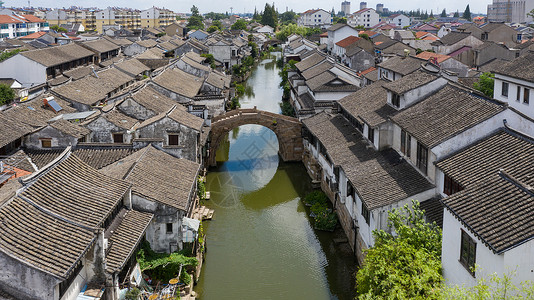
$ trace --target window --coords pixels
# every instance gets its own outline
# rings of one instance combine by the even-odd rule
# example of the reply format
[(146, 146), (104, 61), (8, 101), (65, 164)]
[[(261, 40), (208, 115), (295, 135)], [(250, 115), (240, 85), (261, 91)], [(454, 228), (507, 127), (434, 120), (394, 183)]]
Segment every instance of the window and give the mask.
[(417, 166), (423, 173), (423, 174), (427, 175), (428, 154), (428, 149), (420, 143), (418, 141), (417, 146)]
[(447, 175), (445, 175), (444, 182), (444, 188), (443, 193), (447, 195), (451, 195), (464, 189), (463, 188), (459, 183), (458, 183), (450, 177)]
[(502, 82), (502, 90), (501, 92), (502, 96), (507, 97), (508, 97), (508, 92), (509, 84), (506, 82)]
[(462, 230), (461, 233), (461, 241), (460, 258), (460, 262), (470, 273), (474, 277), (475, 273), (474, 270), (476, 259), (476, 243), (466, 232)]
[(166, 223), (166, 233), (172, 233), (173, 231), (173, 223)]
[(177, 134), (168, 134), (168, 145), (172, 145), (176, 146), (179, 145), (179, 135)]
[(411, 155), (411, 136), (408, 134), (403, 130), (401, 130), (401, 145), (400, 149), (402, 153), (408, 157), (412, 156)]
[(52, 139), (48, 138), (44, 139), (39, 140), (41, 141), (41, 147), (44, 148), (51, 148), (52, 146)]
[(362, 201), (362, 211), (361, 213), (365, 220), (368, 225), (370, 222), (370, 213), (365, 204)]
[(374, 129), (369, 127), (368, 130), (368, 138), (370, 142), (374, 144)]
[(523, 102), (525, 104), (529, 104), (529, 96), (530, 90), (526, 88), (524, 89)]
[(114, 133), (113, 135), (113, 139), (114, 143), (122, 143), (124, 142), (123, 138), (123, 134), (121, 133)]
[(401, 143), (400, 148), (401, 152), (405, 154), (406, 150), (406, 132), (403, 130), (401, 130)]
[(400, 107), (400, 95), (395, 93), (392, 93), (392, 105), (398, 108)]
[(409, 159), (411, 156), (411, 137), (408, 133), (407, 137), (406, 146), (406, 155)]
[(516, 101), (518, 101), (519, 103), (520, 99), (521, 87), (519, 86), (517, 86), (517, 92)]
[(347, 197), (349, 196), (353, 196), (354, 192), (354, 189), (352, 185), (348, 180), (347, 182)]

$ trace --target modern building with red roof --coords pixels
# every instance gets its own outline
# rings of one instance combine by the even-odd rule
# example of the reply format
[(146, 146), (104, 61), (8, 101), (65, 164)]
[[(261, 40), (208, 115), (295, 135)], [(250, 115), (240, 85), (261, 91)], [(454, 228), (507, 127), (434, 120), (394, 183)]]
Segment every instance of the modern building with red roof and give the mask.
[(48, 23), (44, 20), (32, 15), (23, 15), (13, 14), (11, 15), (0, 15), (0, 40), (7, 38), (14, 38), (26, 36), (30, 34), (36, 33), (42, 31), (49, 31), (49, 27)]
[(297, 23), (299, 26), (312, 27), (322, 27), (326, 28), (333, 24), (333, 19), (331, 13), (325, 10), (321, 9), (311, 9), (302, 13), (298, 18)]

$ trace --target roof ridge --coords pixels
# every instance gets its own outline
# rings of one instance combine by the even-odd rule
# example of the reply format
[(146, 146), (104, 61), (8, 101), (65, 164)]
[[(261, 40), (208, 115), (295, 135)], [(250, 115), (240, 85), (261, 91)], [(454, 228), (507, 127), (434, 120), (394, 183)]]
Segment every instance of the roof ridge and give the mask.
[(27, 188), (38, 179), (47, 173), (54, 167), (69, 157), (72, 152), (72, 146), (67, 146), (63, 152), (49, 163), (42, 168), (25, 178), (19, 178), (19, 182), (25, 187), (22, 188), (26, 189)]
[(126, 180), (131, 173), (135, 168), (139, 162), (140, 161), (142, 160), (148, 151), (149, 151), (150, 147), (144, 147), (146, 148), (145, 150), (139, 157), (132, 165), (128, 170), (124, 176), (123, 176), (122, 180)]

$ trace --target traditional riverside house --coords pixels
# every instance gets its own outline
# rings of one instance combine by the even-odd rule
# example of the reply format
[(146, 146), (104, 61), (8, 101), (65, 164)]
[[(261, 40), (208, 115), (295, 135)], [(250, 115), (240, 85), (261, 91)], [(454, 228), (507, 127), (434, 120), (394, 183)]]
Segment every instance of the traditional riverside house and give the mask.
[(146, 77), (150, 74), (150, 68), (145, 65), (138, 60), (134, 58), (132, 59), (124, 60), (124, 61), (114, 64), (114, 67), (123, 72), (136, 79), (140, 80)]
[[(61, 155), (37, 172), (19, 181), (12, 180), (9, 184), (14, 185), (1, 195), (2, 205), (0, 209), (1, 222), (0, 227), (0, 259), (2, 266), (0, 277), (0, 290), (19, 299), (77, 299), (85, 285), (100, 297), (104, 296), (108, 299), (118, 299), (119, 283), (124, 279), (119, 275), (124, 268), (129, 269), (129, 262), (138, 244), (143, 238), (146, 228), (152, 219), (152, 214), (132, 211), (130, 184), (125, 181), (103, 175), (79, 159), (67, 148)], [(51, 181), (57, 187), (51, 190)]]
[(203, 83), (203, 79), (187, 73), (177, 68), (170, 68), (153, 78), (150, 84), (159, 92), (182, 104), (187, 104), (198, 95)]
[(485, 98), (475, 91), (458, 86), (449, 82), (438, 91), (396, 114), (391, 119), (394, 124), (393, 133), (393, 148), (406, 157), (410, 162), (433, 182), (437, 182), (435, 162), (446, 156), (483, 138), (501, 127), (503, 119), (523, 130), (533, 131), (528, 120), (499, 102)]
[(493, 97), (498, 100), (505, 102), (510, 106), (527, 115), (532, 118), (534, 117), (534, 101), (529, 100), (534, 98), (534, 53), (530, 52), (529, 53), (510, 62), (502, 64), (494, 69), (495, 74), (494, 93)]
[(93, 63), (95, 53), (77, 44), (69, 44), (69, 45), (26, 51), (21, 52), (10, 58), (0, 62), (0, 78), (13, 78), (18, 80), (24, 87), (28, 87), (43, 84), (48, 80), (60, 75), (65, 71), (81, 66)]
[(92, 106), (104, 105), (111, 98), (133, 83), (135, 79), (127, 74), (115, 68), (111, 68), (98, 72), (94, 73), (79, 80), (67, 83), (52, 89), (53, 94), (71, 103), (71, 105), (80, 111), (86, 111), (91, 110)]
[(74, 113), (76, 110), (68, 105), (68, 103), (59, 99), (54, 99), (60, 108), (57, 112), (50, 107), (43, 105), (43, 100), (48, 94), (30, 101), (24, 102), (0, 112), (0, 122), (2, 125), (2, 130), (0, 130), (0, 155), (7, 155), (24, 145), (25, 137), (32, 133), (37, 131), (48, 125), (48, 121), (64, 113)]
[(421, 68), (422, 65), (425, 61), (416, 57), (406, 55), (404, 56), (396, 56), (389, 59), (377, 65), (378, 68), (379, 78), (383, 78), (388, 80), (393, 81), (397, 80)]
[(327, 49), (330, 53), (335, 50), (334, 49), (334, 45), (338, 42), (350, 36), (354, 36), (358, 37), (359, 35), (358, 30), (357, 30), (350, 26), (346, 24), (339, 23), (328, 27), (327, 32), (328, 32)]
[(139, 124), (138, 120), (132, 118), (123, 113), (119, 110), (114, 108), (109, 112), (104, 113), (93, 119), (88, 121), (83, 125), (91, 131), (89, 141), (95, 143), (105, 143), (126, 144), (130, 144), (135, 136), (135, 127)]
[(133, 42), (126, 38), (113, 38), (106, 36), (105, 36), (102, 38), (113, 43), (119, 46), (120, 46), (120, 51), (124, 53), (124, 49), (130, 45), (134, 43)]
[(185, 159), (177, 158), (158, 149), (153, 146), (148, 146), (133, 154), (118, 161), (100, 170), (104, 174), (130, 182), (132, 186), (132, 207), (136, 210), (154, 214), (154, 218), (146, 230), (146, 238), (149, 242), (152, 249), (158, 252), (165, 252), (169, 253), (183, 249), (181, 225), (185, 216), (191, 218), (197, 203), (196, 195), (198, 174), (200, 169), (200, 164)]
[(163, 151), (167, 152), (177, 157), (181, 157), (196, 162), (201, 162), (202, 159), (203, 137), (206, 133), (203, 130), (204, 120), (190, 113), (182, 105), (176, 104), (166, 112), (157, 115), (144, 121), (137, 127), (136, 134), (136, 143), (140, 143), (143, 141), (157, 141), (161, 144)]
[(223, 65), (225, 69), (231, 69), (233, 65), (240, 64), (242, 57), (242, 47), (238, 46), (234, 41), (230, 39), (231, 40), (221, 38), (217, 39), (211, 38), (206, 42), (205, 46), (208, 46), (209, 54), (212, 54), (215, 60), (219, 62)]
[(128, 56), (132, 56), (143, 53), (149, 49), (154, 48), (158, 44), (155, 40), (151, 39), (137, 41), (129, 45), (124, 48), (124, 54)]
[(181, 70), (197, 77), (207, 77), (212, 70), (209, 66), (203, 65), (202, 63), (206, 59), (200, 56), (200, 55), (193, 52), (188, 52), (180, 57), (180, 58), (175, 64), (177, 68)]
[(84, 142), (88, 140), (88, 137), (91, 132), (90, 130), (80, 125), (72, 123), (66, 120), (58, 119), (59, 120), (50, 121), (48, 125), (37, 131), (28, 135), (24, 141), (24, 146), (27, 148), (42, 149), (61, 148), (63, 149), (69, 146), (76, 146), (80, 142)]
[(166, 112), (176, 104), (175, 101), (155, 90), (152, 86), (146, 85), (146, 86), (126, 97), (117, 106), (118, 109), (125, 114), (137, 120), (145, 120), (162, 113)]
[(519, 132), (504, 124), (504, 127), (481, 140), (437, 162), (438, 174), (437, 185), (440, 192), (447, 197), (443, 201), (445, 208), (443, 223), (442, 261), (444, 279), (450, 284), (473, 286), (482, 278), (486, 278), (495, 274), (501, 278), (505, 274), (513, 273), (510, 279), (513, 286), (521, 286), (520, 282), (532, 279), (532, 271), (534, 267), (533, 239), (534, 217), (531, 212), (534, 196), (530, 187), (534, 184), (532, 177), (534, 142), (532, 136)]
[(498, 43), (486, 41), (481, 45), (473, 48), (474, 55), (473, 60), (473, 66), (479, 67), (495, 59), (510, 61), (518, 57), (520, 53), (515, 50), (509, 49), (506, 45)]
[(302, 53), (304, 51), (308, 51), (313, 50), (318, 48), (316, 44), (304, 38), (299, 37), (299, 39), (294, 40), (286, 46), (284, 48), (284, 54), (287, 55)]
[(318, 112), (326, 110), (330, 112), (336, 101), (358, 90), (360, 86), (360, 79), (354, 71), (334, 62), (332, 58), (326, 58), (322, 53), (314, 52), (295, 65), (298, 73), (290, 75), (290, 83), (292, 88), (290, 98), (300, 119), (308, 117)]
[(120, 51), (120, 46), (105, 39), (96, 39), (98, 40), (87, 41), (80, 43), (81, 46), (90, 50), (95, 53), (95, 59), (94, 63), (97, 64), (111, 59), (119, 55)]
[(324, 112), (303, 120), (305, 128), (304, 135), (304, 146), (306, 150), (303, 161), (314, 178), (321, 181), (321, 187), (333, 202), (343, 228), (355, 253), (360, 261), (363, 261), (364, 250), (374, 245), (373, 230), (392, 230), (387, 224), (388, 211), (394, 208), (401, 207), (412, 199), (416, 199), (422, 201), (433, 197), (435, 193), (434, 186), (392, 149), (377, 151), (362, 137), (352, 121), (347, 120), (342, 114), (331, 116)]
[[(188, 39), (190, 40), (185, 41), (185, 43), (180, 43), (176, 51), (176, 56), (181, 56), (181, 55), (186, 53), (192, 51), (198, 54), (205, 54), (209, 53), (209, 47), (203, 44), (198, 41), (193, 39)], [(180, 42), (173, 41), (173, 43), (178, 43)]]

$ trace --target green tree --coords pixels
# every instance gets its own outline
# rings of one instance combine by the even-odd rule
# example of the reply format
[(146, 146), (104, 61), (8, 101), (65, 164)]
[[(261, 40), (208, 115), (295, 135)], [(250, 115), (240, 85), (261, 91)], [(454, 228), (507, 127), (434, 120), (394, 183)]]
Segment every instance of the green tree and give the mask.
[(459, 18), (459, 12), (457, 12), (459, 11), (455, 12), (453, 17), (455, 18)]
[(395, 230), (396, 236), (383, 230), (373, 232), (375, 243), (374, 247), (368, 249), (363, 266), (357, 273), (356, 278), (358, 295), (358, 299), (439, 299), (438, 291), (443, 279), (441, 273), (441, 230), (435, 223), (429, 224), (424, 221), (424, 211), (420, 210), (418, 201), (412, 200), (412, 208), (407, 205), (400, 209), (395, 209), (390, 212), (388, 218), (388, 224)]
[(8, 104), (14, 100), (16, 95), (15, 96), (15, 92), (9, 86), (4, 84), (0, 84), (0, 105)]
[(243, 19), (238, 19), (233, 25), (232, 23), (231, 29), (234, 30), (246, 30), (247, 28), (247, 24), (245, 20)]
[(339, 17), (334, 17), (334, 24), (339, 24), (337, 23), (343, 24), (347, 24), (347, 18), (343, 17), (337, 18)]
[(203, 16), (207, 19), (211, 19), (215, 21), (218, 20), (220, 20), (226, 18), (226, 15), (224, 13), (220, 13), (210, 12), (206, 14)]
[(50, 25), (50, 29), (51, 29), (57, 32), (67, 32), (67, 29), (64, 28), (57, 25), (52, 25), (51, 27)]
[(194, 4), (191, 9), (192, 15), (189, 17), (188, 22), (187, 28), (191, 30), (193, 30), (204, 29), (203, 18), (200, 14), (198, 9)]
[(259, 12), (258, 14), (256, 7), (255, 8), (254, 13), (252, 19), (255, 21), (259, 22), (261, 20), (262, 16)]
[(474, 83), (473, 86), (476, 89), (480, 91), (485, 95), (488, 97), (492, 98), (493, 97), (494, 89), (494, 74), (493, 74), (489, 72), (486, 72), (481, 75), (480, 76), (479, 81)]
[(212, 22), (212, 26), (216, 26), (218, 29), (218, 30), (222, 31), (224, 29), (221, 21), (220, 20), (216, 20)]
[(442, 11), (440, 17), (447, 17), (446, 9), (442, 9), (444, 10)]
[(466, 8), (463, 14), (463, 18), (469, 21), (471, 21), (472, 18), (471, 17), (470, 9), (469, 4), (466, 7)]
[(284, 25), (292, 24), (292, 23), (296, 24), (297, 16), (297, 15), (292, 9), (291, 11), (287, 11), (281, 14), (280, 15), (279, 21)]
[(260, 23), (263, 25), (268, 25), (275, 29), (276, 30), (278, 23), (278, 14), (275, 9), (274, 4), (270, 5), (266, 3)]
[(5, 60), (17, 54), (22, 51), (27, 51), (25, 50), (19, 49), (15, 49), (15, 50), (0, 52), (0, 62)]
[(433, 19), (434, 18), (433, 11), (432, 9), (431, 12), (429, 16), (430, 19)]
[(213, 26), (210, 26), (207, 30), (208, 33), (212, 33), (220, 30), (219, 29), (217, 26), (211, 25)]

